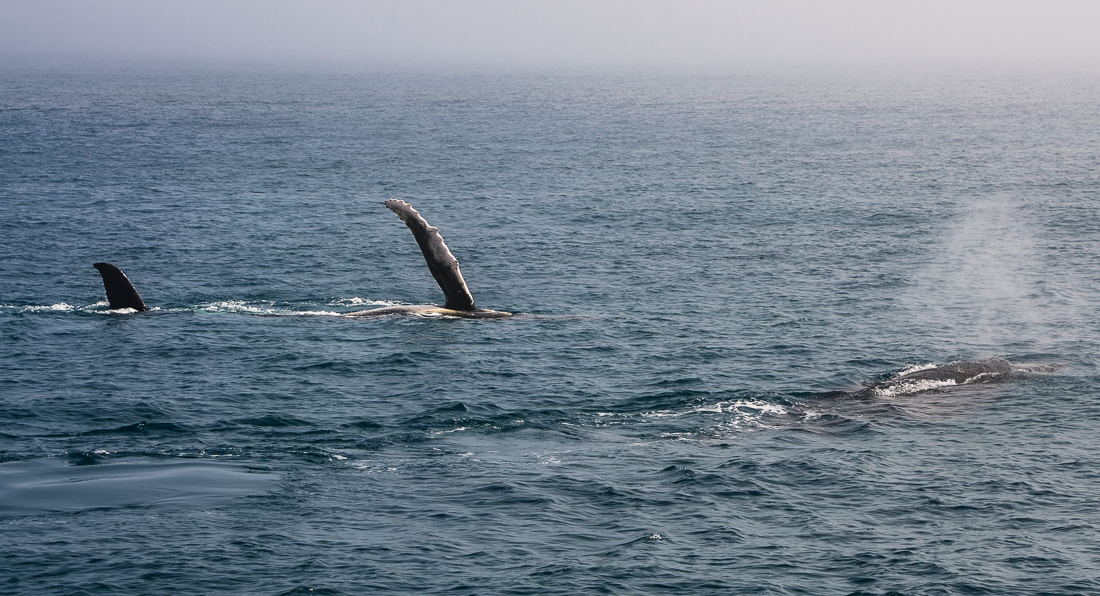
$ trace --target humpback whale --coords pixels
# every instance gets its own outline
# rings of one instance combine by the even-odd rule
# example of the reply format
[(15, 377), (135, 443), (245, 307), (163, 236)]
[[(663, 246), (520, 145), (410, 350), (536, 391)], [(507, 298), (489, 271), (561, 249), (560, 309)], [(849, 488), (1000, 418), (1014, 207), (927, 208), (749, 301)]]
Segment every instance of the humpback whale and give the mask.
[[(362, 317), (383, 316), (397, 314), (433, 314), (464, 318), (491, 319), (511, 317), (514, 313), (485, 309), (477, 307), (460, 271), (459, 264), (444, 242), (436, 227), (432, 226), (407, 202), (391, 198), (383, 204), (397, 214), (412, 232), (423, 254), (431, 273), (444, 293), (446, 300), (444, 306), (430, 305), (407, 305), (386, 307), (349, 313), (343, 316)], [(131, 308), (137, 311), (148, 310), (137, 291), (123, 272), (110, 263), (99, 262), (92, 264), (101, 274), (111, 309), (124, 309)]]
[(445, 296), (445, 306), (425, 305), (392, 306), (350, 313), (346, 316), (366, 317), (399, 314), (433, 314), (464, 318), (491, 319), (510, 317), (513, 313), (478, 308), (462, 276), (457, 259), (450, 252), (437, 228), (431, 225), (407, 202), (397, 199), (385, 200), (384, 205), (396, 214), (410, 229), (422, 252), (429, 269)]
[(937, 390), (949, 386), (981, 384), (1002, 381), (1020, 377), (1032, 373), (1053, 373), (1057, 367), (1053, 365), (1031, 365), (1017, 364), (998, 357), (974, 361), (962, 361), (940, 366), (931, 367), (900, 375), (893, 378), (871, 384), (850, 394), (857, 396), (893, 396)]
[(123, 309), (130, 308), (140, 312), (148, 310), (137, 291), (124, 273), (113, 264), (102, 262), (92, 264), (101, 274), (108, 300), (112, 309)]

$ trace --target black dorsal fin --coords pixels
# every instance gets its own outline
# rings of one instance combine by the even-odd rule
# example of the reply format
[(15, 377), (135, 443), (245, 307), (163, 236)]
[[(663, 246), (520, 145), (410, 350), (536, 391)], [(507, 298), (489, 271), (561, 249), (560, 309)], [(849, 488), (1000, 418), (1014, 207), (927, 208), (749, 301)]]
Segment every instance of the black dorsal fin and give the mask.
[(142, 299), (125, 274), (111, 263), (99, 262), (92, 265), (101, 273), (108, 300), (112, 309), (120, 309), (131, 308), (138, 311), (144, 311), (148, 310)]
[(391, 199), (384, 202), (385, 206), (397, 214), (412, 232), (422, 252), (432, 274), (442, 290), (446, 298), (445, 308), (462, 311), (475, 311), (476, 306), (462, 275), (457, 260), (448, 249), (436, 227), (432, 226), (407, 202), (396, 199)]

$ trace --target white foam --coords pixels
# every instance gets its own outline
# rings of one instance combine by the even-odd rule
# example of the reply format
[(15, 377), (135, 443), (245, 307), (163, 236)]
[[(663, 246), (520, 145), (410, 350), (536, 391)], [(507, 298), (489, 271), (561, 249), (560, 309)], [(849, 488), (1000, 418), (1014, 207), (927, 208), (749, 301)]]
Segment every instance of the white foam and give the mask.
[(198, 306), (196, 310), (204, 312), (267, 315), (322, 316), (339, 316), (344, 313), (326, 310), (306, 310), (302, 311), (284, 307), (277, 307), (274, 302), (262, 302), (258, 304), (252, 304), (242, 301), (221, 301)]
[(924, 379), (901, 382), (881, 387), (876, 387), (872, 389), (872, 393), (877, 396), (884, 397), (894, 397), (913, 394), (949, 386), (955, 386), (956, 382), (952, 379), (942, 380), (932, 380)]
[(711, 404), (701, 404), (682, 411), (660, 410), (643, 413), (643, 417), (656, 418), (670, 417), (675, 418), (700, 413), (719, 413), (754, 414), (758, 415), (769, 414), (781, 415), (787, 413), (787, 409), (780, 405), (756, 400), (738, 400), (736, 401), (722, 401)]
[(59, 302), (59, 303), (48, 305), (35, 305), (20, 307), (16, 307), (18, 312), (24, 313), (25, 312), (65, 312), (77, 310), (75, 309), (77, 308), (64, 302)]
[[(471, 427), (462, 426), (449, 429), (445, 429), (431, 432), (432, 436), (439, 436), (463, 432), (471, 429), (469, 428)], [(497, 425), (491, 425), (483, 428), (491, 430), (499, 430), (502, 428)]]
[(269, 307), (265, 308), (248, 304), (242, 301), (222, 301), (199, 306), (197, 310), (216, 312), (234, 312), (241, 313), (264, 314), (273, 310)]
[(609, 412), (594, 412), (593, 426), (604, 427), (623, 425), (633, 426), (637, 424), (637, 417), (654, 420), (673, 419), (694, 416), (703, 417), (703, 426), (695, 430), (664, 432), (660, 436), (686, 441), (695, 441), (718, 434), (723, 436), (729, 432), (740, 432), (747, 428), (758, 428), (767, 426), (766, 418), (790, 414), (790, 410), (782, 405), (754, 399), (740, 399), (695, 404), (679, 410), (668, 409), (647, 411), (639, 414), (632, 414)]
[(359, 298), (361, 297), (353, 297), (349, 298), (340, 298), (332, 301), (328, 305), (337, 306), (393, 306), (399, 304), (399, 302)]
[(938, 366), (934, 362), (921, 365), (917, 364), (911, 364), (904, 368), (895, 375), (895, 378), (921, 371), (935, 368)]
[(63, 302), (47, 305), (32, 305), (26, 306), (4, 305), (0, 305), (0, 308), (13, 310), (18, 313), (80, 312), (115, 313), (136, 312), (132, 309), (104, 310), (109, 304), (105, 301), (100, 301), (93, 304), (81, 306), (76, 306)]

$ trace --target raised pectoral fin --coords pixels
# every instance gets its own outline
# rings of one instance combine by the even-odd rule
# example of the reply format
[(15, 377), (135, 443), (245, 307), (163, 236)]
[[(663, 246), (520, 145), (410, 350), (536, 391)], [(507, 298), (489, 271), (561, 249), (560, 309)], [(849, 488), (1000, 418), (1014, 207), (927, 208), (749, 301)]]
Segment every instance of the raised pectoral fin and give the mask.
[(397, 214), (412, 232), (423, 254), (430, 271), (442, 290), (446, 298), (445, 308), (463, 311), (472, 311), (477, 308), (461, 273), (457, 259), (453, 256), (444, 242), (436, 227), (432, 226), (407, 202), (396, 199), (391, 199), (384, 202), (385, 206)]

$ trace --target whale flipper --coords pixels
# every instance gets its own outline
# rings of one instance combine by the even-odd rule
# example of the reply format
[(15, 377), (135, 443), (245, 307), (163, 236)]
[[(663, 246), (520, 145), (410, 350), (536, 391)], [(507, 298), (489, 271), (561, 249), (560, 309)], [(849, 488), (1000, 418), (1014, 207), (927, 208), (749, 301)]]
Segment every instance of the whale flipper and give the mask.
[(125, 274), (111, 263), (99, 262), (92, 265), (101, 273), (108, 300), (112, 309), (124, 309), (129, 308), (143, 312), (148, 310), (142, 299)]
[(446, 297), (444, 308), (457, 311), (473, 311), (478, 310), (460, 271), (459, 264), (444, 242), (436, 227), (432, 226), (407, 202), (397, 199), (385, 200), (384, 205), (398, 215), (411, 231), (421, 249), (430, 271)]

